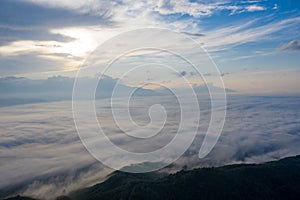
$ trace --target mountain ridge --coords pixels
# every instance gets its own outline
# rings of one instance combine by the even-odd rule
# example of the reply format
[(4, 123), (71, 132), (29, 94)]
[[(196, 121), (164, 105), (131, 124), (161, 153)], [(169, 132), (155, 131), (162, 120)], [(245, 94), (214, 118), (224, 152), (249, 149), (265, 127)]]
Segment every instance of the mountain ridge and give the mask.
[[(300, 192), (300, 155), (292, 157), (284, 158), (277, 161), (273, 161), (261, 164), (237, 164), (218, 167), (204, 168), (200, 168), (186, 171), (184, 170), (178, 172), (164, 177), (154, 177), (149, 174), (131, 174), (123, 172), (115, 172), (105, 181), (96, 185), (72, 192), (67, 196), (56, 197), (57, 200), (79, 200), (114, 199), (207, 199), (298, 199)], [(35, 200), (19, 196), (5, 200)]]

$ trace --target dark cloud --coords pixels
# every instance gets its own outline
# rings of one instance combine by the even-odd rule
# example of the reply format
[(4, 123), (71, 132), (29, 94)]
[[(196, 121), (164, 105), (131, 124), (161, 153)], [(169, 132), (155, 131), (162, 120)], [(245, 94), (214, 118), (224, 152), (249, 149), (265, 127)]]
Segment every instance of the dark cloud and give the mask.
[(186, 71), (182, 71), (181, 72), (180, 71), (178, 75), (179, 77), (183, 77), (188, 73)]
[(100, 12), (97, 16), (86, 13), (80, 13), (65, 9), (59, 8), (49, 8), (40, 6), (26, 2), (22, 1), (10, 0), (2, 0), (0, 8), (0, 45), (6, 44), (6, 43), (18, 40), (48, 40), (67, 41), (71, 39), (58, 34), (53, 34), (47, 31), (53, 28), (58, 28), (74, 26), (86, 26), (93, 25), (112, 26), (115, 24), (111, 19), (111, 14), (109, 10), (104, 10)]
[(282, 45), (279, 49), (282, 51), (287, 51), (300, 52), (300, 41), (298, 40), (292, 40), (294, 41), (290, 41), (289, 43)]
[(62, 42), (69, 42), (74, 40), (74, 38), (69, 37), (59, 34), (51, 33), (46, 29), (42, 28), (30, 29), (14, 29), (7, 27), (0, 27), (0, 45), (6, 45), (14, 41), (23, 40), (37, 40), (41, 41), (48, 40), (52, 40)]
[(223, 77), (230, 74), (231, 73), (225, 72), (227, 73), (222, 73), (221, 76)]
[(181, 33), (191, 36), (195, 36), (199, 37), (202, 36), (206, 36), (204, 34), (198, 33), (182, 32)]
[(97, 16), (89, 14), (83, 14), (69, 10), (64, 9), (60, 8), (51, 8), (43, 7), (33, 4), (27, 2), (11, 0), (1, 0), (0, 15), (0, 21), (1, 25), (7, 25), (7, 27), (22, 28), (22, 27), (26, 29), (31, 28), (41, 27), (46, 28), (75, 26), (96, 25), (105, 25), (109, 26), (113, 24), (111, 20), (111, 15), (108, 10), (104, 11)]

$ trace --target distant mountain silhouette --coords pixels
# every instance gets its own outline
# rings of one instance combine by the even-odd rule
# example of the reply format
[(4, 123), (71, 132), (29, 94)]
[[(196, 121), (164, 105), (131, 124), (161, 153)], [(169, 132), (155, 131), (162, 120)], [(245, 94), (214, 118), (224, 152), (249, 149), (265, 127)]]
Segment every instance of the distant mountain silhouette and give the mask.
[[(0, 91), (1, 95), (0, 100), (0, 107), (5, 106), (22, 104), (55, 101), (70, 100), (72, 99), (73, 87), (75, 78), (66, 77), (62, 76), (55, 76), (44, 79), (40, 79), (36, 80), (20, 77), (10, 77), (0, 78)], [(98, 99), (108, 98), (111, 97), (113, 91), (116, 84), (117, 84), (117, 80), (112, 78), (108, 76), (103, 76), (101, 81), (96, 90), (95, 98)], [(117, 95), (115, 96), (120, 97), (125, 96), (134, 89), (136, 89), (135, 96), (139, 96), (160, 95), (154, 91), (146, 89), (140, 88), (136, 88), (132, 87), (122, 84), (118, 83), (120, 89)], [(82, 91), (85, 97), (86, 88), (90, 88), (95, 87), (94, 84), (97, 78), (91, 78), (84, 77), (76, 79), (81, 82)]]
[[(236, 91), (231, 89), (214, 86), (212, 83), (207, 83), (209, 84), (205, 84), (194, 86), (192, 86), (192, 90), (193, 90), (195, 94), (200, 95), (203, 97), (209, 98), (209, 92), (214, 93), (219, 93), (223, 92), (230, 93), (235, 93)], [(171, 94), (172, 91), (168, 89), (162, 88), (163, 89), (158, 89), (155, 91), (159, 93), (162, 95)], [(179, 91), (181, 94), (190, 93), (191, 90), (187, 90), (186, 88), (177, 88), (176, 92), (177, 91)], [(209, 87), (210, 91), (208, 89)]]
[[(72, 98), (73, 87), (75, 79), (73, 78), (61, 76), (55, 76), (44, 79), (35, 80), (22, 77), (8, 77), (0, 78), (0, 91), (1, 95), (0, 100), (0, 107), (13, 105), (33, 103), (44, 102), (71, 100)], [(131, 87), (127, 85), (118, 83), (119, 90), (115, 93), (116, 97), (121, 97), (128, 96), (131, 90), (135, 90), (134, 96), (153, 96), (172, 95), (172, 93), (167, 89), (152, 90), (148, 89)], [(96, 90), (95, 98), (97, 99), (110, 98), (118, 79), (114, 79), (108, 76), (103, 76)], [(96, 78), (91, 78), (83, 77), (78, 79), (80, 82), (82, 96), (86, 96), (87, 88), (93, 88)], [(206, 98), (209, 98), (209, 94), (207, 89), (207, 85), (201, 85), (193, 87), (194, 92)], [(212, 85), (213, 84), (208, 84), (212, 90), (211, 92), (215, 92), (216, 93), (224, 91), (228, 93), (236, 92), (233, 90), (220, 88)], [(184, 88), (181, 88), (182, 92), (189, 91)]]
[(204, 85), (195, 86), (194, 89), (196, 93), (201, 93), (206, 92), (208, 91), (208, 87), (209, 85), (209, 87), (212, 91), (210, 92), (223, 92), (225, 91), (227, 93), (233, 93), (237, 91), (231, 89), (219, 87), (212, 85), (214, 84), (208, 83), (208, 85)]

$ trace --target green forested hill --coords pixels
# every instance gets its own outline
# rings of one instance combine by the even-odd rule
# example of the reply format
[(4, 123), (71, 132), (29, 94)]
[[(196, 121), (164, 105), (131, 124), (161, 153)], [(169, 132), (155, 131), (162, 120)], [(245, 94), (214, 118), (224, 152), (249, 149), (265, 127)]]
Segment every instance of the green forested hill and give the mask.
[[(76, 200), (117, 200), (121, 199), (128, 200), (143, 200), (152, 199), (156, 200), (179, 199), (252, 199), (300, 199), (300, 156), (283, 159), (279, 161), (270, 162), (263, 164), (247, 164), (234, 165), (212, 168), (206, 168), (196, 169), (189, 171), (183, 171), (161, 178), (154, 179), (140, 174), (131, 174), (120, 172), (115, 173), (109, 179), (104, 182), (91, 187), (76, 191), (69, 195), (69, 199)], [(61, 199), (68, 199), (66, 196)]]

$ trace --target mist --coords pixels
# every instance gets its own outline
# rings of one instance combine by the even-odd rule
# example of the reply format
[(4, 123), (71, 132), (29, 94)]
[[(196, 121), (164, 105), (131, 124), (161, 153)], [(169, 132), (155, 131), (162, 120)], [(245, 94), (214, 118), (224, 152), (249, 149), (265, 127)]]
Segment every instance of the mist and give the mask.
[[(114, 170), (103, 165), (88, 152), (79, 139), (74, 123), (70, 101), (20, 105), (17, 106), (2, 107), (0, 116), (1, 120), (0, 151), (1, 162), (0, 171), (2, 177), (0, 181), (1, 195), (21, 194), (43, 199), (68, 193), (79, 188), (90, 186), (104, 180)], [(198, 153), (208, 126), (210, 117), (209, 110), (205, 105), (209, 102), (202, 101), (200, 126), (197, 135), (189, 149), (174, 163), (160, 171), (170, 173), (185, 168), (194, 168), (208, 166), (218, 166), (235, 163), (258, 163), (299, 154), (300, 136), (300, 112), (299, 97), (253, 96), (231, 95), (228, 99), (228, 107), (225, 126), (217, 144), (210, 153), (203, 159), (198, 159)], [(97, 100), (96, 104), (98, 120), (102, 123), (102, 128), (113, 143), (126, 150), (141, 153), (161, 148), (169, 142), (174, 136), (178, 127), (180, 110), (173, 96), (162, 97), (141, 97), (131, 103), (132, 118), (141, 125), (149, 123), (148, 109), (150, 105), (159, 103), (165, 107), (168, 118), (164, 127), (156, 137), (140, 141), (128, 136), (118, 128), (109, 113), (109, 100)], [(130, 166), (134, 161), (129, 160), (123, 166)]]

